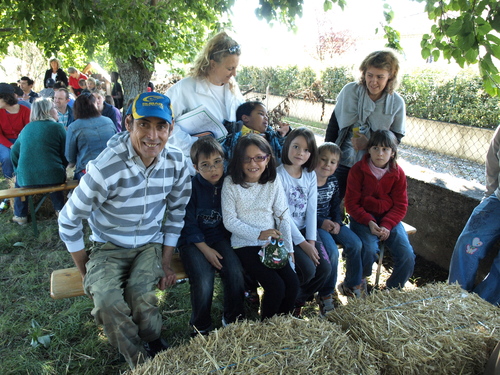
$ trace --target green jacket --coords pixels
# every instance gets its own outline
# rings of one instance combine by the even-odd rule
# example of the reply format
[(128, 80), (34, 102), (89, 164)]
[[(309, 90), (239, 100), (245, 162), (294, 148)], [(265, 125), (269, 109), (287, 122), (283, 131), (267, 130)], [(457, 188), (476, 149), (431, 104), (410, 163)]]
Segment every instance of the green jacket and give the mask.
[(26, 186), (49, 185), (63, 183), (66, 179), (66, 167), (68, 163), (64, 155), (65, 147), (66, 132), (62, 124), (49, 120), (29, 122), (23, 129), (19, 135), (11, 150), (11, 158), (17, 182), (21, 186)]

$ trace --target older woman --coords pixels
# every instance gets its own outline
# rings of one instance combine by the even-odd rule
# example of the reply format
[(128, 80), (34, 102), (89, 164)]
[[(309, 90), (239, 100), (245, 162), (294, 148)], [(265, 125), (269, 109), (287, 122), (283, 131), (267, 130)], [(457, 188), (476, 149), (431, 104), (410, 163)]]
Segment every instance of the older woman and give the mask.
[[(203, 104), (222, 125), (226, 121), (234, 122), (236, 118), (236, 110), (240, 104), (244, 102), (243, 97), (234, 78), (239, 64), (240, 46), (224, 32), (220, 32), (209, 40), (195, 61), (189, 76), (176, 83), (167, 92), (167, 96), (171, 99), (174, 115), (179, 116), (193, 110)], [(189, 156), (190, 147), (196, 138), (193, 139), (176, 126), (169, 142), (183, 149), (185, 155)], [(198, 129), (202, 132), (206, 129)]]
[(107, 142), (116, 132), (116, 128), (112, 121), (107, 117), (102, 116), (97, 107), (95, 95), (83, 93), (76, 100), (73, 108), (75, 121), (68, 126), (66, 140), (65, 155), (71, 167), (75, 166), (74, 179), (79, 180), (85, 173), (87, 163), (91, 160), (95, 159), (106, 147)]
[(49, 78), (51, 78), (56, 82), (63, 82), (67, 87), (68, 85), (68, 78), (66, 74), (61, 68), (60, 60), (56, 58), (52, 58), (49, 63), (50, 63), (50, 69), (47, 70), (45, 74), (44, 81), (44, 87), (47, 88), (47, 83)]
[[(16, 177), (15, 187), (35, 187), (59, 184), (66, 180), (66, 169), (67, 161), (64, 155), (66, 132), (63, 125), (57, 122), (57, 112), (52, 101), (48, 98), (39, 98), (32, 105), (30, 118), (31, 122), (26, 125), (11, 149), (11, 158)], [(23, 201), (19, 198), (15, 198), (13, 221), (21, 225), (27, 224), (28, 205), (27, 200)], [(64, 193), (60, 191), (49, 194), (56, 213), (61, 210), (64, 204)]]
[(352, 82), (343, 87), (339, 95), (327, 129), (325, 141), (335, 142), (341, 147), (342, 155), (339, 166), (334, 175), (338, 178), (341, 199), (344, 195), (348, 173), (353, 164), (360, 160), (366, 152), (368, 140), (372, 131), (379, 130), (389, 130), (393, 132), (399, 142), (405, 134), (405, 121), (406, 115), (404, 99), (396, 93), (399, 64), (397, 57), (392, 51), (385, 50), (372, 52), (364, 59), (360, 66), (361, 76), (359, 82)]

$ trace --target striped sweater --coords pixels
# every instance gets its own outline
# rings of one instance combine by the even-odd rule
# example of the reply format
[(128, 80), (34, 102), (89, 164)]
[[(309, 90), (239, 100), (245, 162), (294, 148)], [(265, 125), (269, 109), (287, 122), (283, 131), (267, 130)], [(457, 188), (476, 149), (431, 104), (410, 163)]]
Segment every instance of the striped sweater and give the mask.
[[(122, 132), (114, 136), (108, 141), (107, 148), (94, 160), (88, 163), (87, 172), (59, 215), (59, 231), (61, 239), (65, 242), (68, 251), (75, 252), (84, 249), (82, 220), (87, 218), (92, 232), (90, 240), (100, 242), (110, 242), (123, 248), (135, 248), (150, 243), (162, 243), (169, 246), (176, 246), (179, 236), (184, 224), (185, 209), (191, 194), (191, 179), (185, 158), (180, 150), (168, 144), (159, 156), (154, 164), (147, 169), (131, 145), (129, 132)], [(163, 224), (166, 209), (167, 217)]]

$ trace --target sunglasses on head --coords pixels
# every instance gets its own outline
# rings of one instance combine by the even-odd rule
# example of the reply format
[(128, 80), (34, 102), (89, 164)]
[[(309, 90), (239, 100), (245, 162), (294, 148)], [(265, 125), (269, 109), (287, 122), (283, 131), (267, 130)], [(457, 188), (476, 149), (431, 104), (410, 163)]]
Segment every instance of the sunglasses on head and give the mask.
[(240, 52), (240, 45), (234, 45), (236, 46), (229, 47), (229, 48), (214, 52), (211, 56), (212, 56), (212, 59), (214, 55), (215, 55), (219, 53), (227, 52), (230, 54), (236, 54)]

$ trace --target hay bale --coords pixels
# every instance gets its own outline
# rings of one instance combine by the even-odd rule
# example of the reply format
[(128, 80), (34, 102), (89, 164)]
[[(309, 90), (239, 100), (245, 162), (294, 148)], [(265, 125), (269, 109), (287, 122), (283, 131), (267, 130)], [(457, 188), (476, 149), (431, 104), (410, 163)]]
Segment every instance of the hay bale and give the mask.
[(355, 339), (364, 341), (382, 354), (382, 373), (391, 374), (481, 374), (496, 343), (500, 338), (500, 310), (474, 294), (470, 294), (464, 291), (457, 285), (449, 285), (440, 282), (412, 290), (377, 291), (365, 300), (350, 301), (347, 305), (328, 314), (328, 319), (340, 325), (351, 333)]
[(131, 372), (132, 375), (153, 374), (259, 374), (302, 374), (308, 371), (315, 374), (335, 373), (372, 375), (379, 374), (378, 356), (364, 343), (355, 341), (351, 338), (336, 325), (325, 320), (313, 319), (309, 321), (287, 317), (275, 317), (264, 323), (252, 321), (244, 321), (213, 332), (207, 337), (200, 336), (191, 340), (188, 344), (170, 349), (157, 355), (152, 361), (148, 361)]

